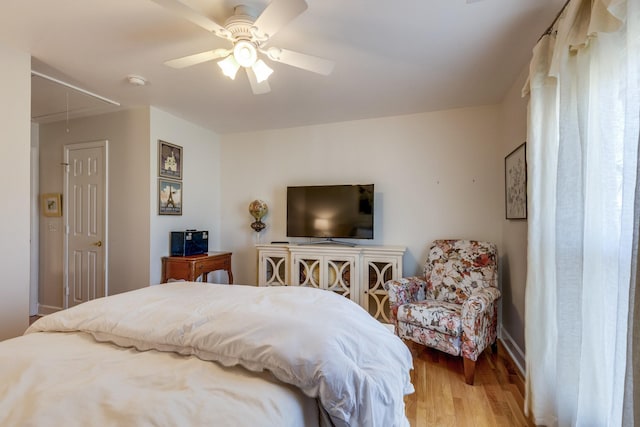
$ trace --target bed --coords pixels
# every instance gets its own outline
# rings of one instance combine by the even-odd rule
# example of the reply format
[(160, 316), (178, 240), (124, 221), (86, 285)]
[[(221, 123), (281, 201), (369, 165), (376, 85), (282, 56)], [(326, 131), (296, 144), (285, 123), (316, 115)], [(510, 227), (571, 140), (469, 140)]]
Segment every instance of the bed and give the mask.
[(145, 425), (198, 426), (408, 426), (403, 398), (414, 390), (410, 381), (411, 353), (400, 339), (353, 302), (333, 292), (301, 287), (261, 287), (188, 282), (174, 282), (98, 299), (39, 319), (20, 337), (0, 342), (0, 425), (58, 425), (73, 426)]

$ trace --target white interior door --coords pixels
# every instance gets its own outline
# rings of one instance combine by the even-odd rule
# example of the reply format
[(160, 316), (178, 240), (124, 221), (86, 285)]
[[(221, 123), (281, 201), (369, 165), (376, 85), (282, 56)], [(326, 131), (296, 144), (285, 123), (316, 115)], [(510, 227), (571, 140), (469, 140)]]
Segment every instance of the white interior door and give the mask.
[(72, 144), (64, 146), (64, 155), (66, 164), (64, 206), (66, 214), (65, 263), (65, 304), (67, 308), (89, 300), (107, 295), (106, 255), (107, 251), (106, 231), (107, 227), (106, 203), (107, 197), (107, 141)]

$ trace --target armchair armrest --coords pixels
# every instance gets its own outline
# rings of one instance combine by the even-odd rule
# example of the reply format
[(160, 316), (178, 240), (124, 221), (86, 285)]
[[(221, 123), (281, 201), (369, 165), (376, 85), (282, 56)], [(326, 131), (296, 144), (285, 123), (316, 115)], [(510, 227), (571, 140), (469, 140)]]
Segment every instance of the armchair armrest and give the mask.
[(384, 289), (388, 292), (391, 318), (394, 323), (396, 323), (398, 307), (404, 304), (425, 299), (426, 281), (420, 277), (414, 276), (415, 277), (410, 277), (387, 281), (383, 285)]
[(501, 297), (501, 293), (496, 287), (488, 287), (475, 290), (463, 304), (462, 309), (462, 327), (463, 333), (462, 342), (462, 355), (467, 358), (475, 361), (480, 353), (490, 344), (494, 343), (497, 336), (497, 306), (496, 301)]
[(462, 311), (462, 317), (469, 316), (475, 317), (487, 309), (489, 305), (501, 297), (501, 293), (496, 287), (488, 287), (486, 288), (480, 288), (475, 290), (463, 304)]

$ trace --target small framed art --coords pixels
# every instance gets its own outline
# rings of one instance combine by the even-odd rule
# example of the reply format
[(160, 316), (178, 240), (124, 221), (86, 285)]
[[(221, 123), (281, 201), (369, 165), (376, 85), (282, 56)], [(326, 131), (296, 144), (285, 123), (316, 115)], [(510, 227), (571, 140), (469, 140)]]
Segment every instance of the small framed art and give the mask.
[(527, 219), (527, 177), (526, 154), (526, 141), (505, 157), (505, 197), (506, 219)]
[(158, 202), (159, 200), (158, 213), (161, 215), (182, 215), (182, 183), (183, 182), (165, 179), (159, 179), (158, 192)]
[(58, 217), (62, 216), (62, 206), (61, 204), (62, 198), (61, 194), (57, 193), (49, 193), (41, 195), (42, 207), (42, 212), (44, 216), (51, 217)]
[(158, 148), (159, 160), (159, 176), (161, 177), (179, 180), (182, 180), (182, 171), (183, 163), (182, 161), (183, 151), (182, 147), (160, 140), (158, 141)]

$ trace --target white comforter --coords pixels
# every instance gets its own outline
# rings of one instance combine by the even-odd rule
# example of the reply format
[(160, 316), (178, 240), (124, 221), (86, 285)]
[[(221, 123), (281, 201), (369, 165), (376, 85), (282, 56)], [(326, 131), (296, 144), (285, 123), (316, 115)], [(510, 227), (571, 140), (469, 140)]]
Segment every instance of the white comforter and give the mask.
[(306, 396), (296, 387), (282, 383), (266, 372), (252, 373), (241, 367), (226, 368), (218, 364), (201, 360), (194, 356), (182, 356), (174, 353), (151, 351), (140, 352), (106, 343), (98, 343), (88, 334), (77, 332), (65, 333), (36, 333), (0, 342), (0, 426), (7, 427), (152, 427), (198, 427), (203, 426), (234, 427), (318, 427), (321, 420), (317, 400)]
[(403, 396), (414, 391), (409, 377), (412, 361), (410, 352), (401, 341), (361, 308), (347, 299), (332, 292), (299, 287), (258, 288), (250, 286), (231, 286), (180, 282), (151, 287), (96, 300), (40, 319), (26, 332), (49, 331), (81, 331), (89, 333), (98, 341), (110, 342), (122, 347), (178, 353), (218, 362), (225, 366), (242, 366), (252, 371), (269, 371), (281, 381), (298, 387), (308, 396), (318, 399), (335, 426), (409, 426), (404, 411)]

